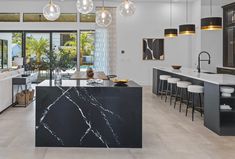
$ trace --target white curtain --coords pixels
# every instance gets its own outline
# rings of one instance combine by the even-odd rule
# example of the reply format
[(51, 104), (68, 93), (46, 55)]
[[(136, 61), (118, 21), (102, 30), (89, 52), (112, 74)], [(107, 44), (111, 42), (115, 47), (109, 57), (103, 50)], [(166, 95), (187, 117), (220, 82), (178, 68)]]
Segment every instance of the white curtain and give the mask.
[(112, 15), (112, 22), (109, 27), (105, 28), (99, 28), (97, 25), (96, 31), (96, 35), (95, 33), (96, 38), (95, 43), (95, 51), (94, 55), (95, 59), (94, 62), (94, 66), (96, 71), (104, 71), (107, 75), (110, 74), (115, 74), (116, 72), (116, 59), (117, 55), (116, 38), (116, 8), (108, 8)]

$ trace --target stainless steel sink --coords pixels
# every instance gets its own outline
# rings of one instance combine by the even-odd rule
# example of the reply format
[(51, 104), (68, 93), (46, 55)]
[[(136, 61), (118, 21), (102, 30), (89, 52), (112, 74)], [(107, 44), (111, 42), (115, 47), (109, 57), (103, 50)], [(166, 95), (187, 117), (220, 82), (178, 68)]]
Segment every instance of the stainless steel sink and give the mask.
[(203, 72), (201, 73), (210, 74), (215, 74), (217, 73), (211, 72)]

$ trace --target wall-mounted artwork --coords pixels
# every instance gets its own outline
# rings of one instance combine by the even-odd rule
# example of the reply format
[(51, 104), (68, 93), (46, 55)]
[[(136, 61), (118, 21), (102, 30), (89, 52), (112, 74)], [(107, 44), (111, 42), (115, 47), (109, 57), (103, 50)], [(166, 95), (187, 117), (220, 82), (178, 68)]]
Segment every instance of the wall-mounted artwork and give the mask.
[(164, 39), (156, 39), (144, 38), (143, 41), (143, 60), (164, 60)]

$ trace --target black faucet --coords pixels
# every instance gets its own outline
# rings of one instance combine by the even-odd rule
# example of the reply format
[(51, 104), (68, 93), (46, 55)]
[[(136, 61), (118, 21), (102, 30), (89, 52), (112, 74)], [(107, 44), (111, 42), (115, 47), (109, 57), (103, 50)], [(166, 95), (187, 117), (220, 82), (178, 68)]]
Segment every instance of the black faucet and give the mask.
[[(208, 61), (208, 64), (212, 63), (211, 62), (211, 57), (209, 53), (205, 51), (203, 51), (199, 53), (198, 58), (198, 64), (197, 68), (199, 73), (201, 72), (201, 67), (200, 64), (201, 66), (201, 61)], [(201, 60), (201, 55), (203, 54), (207, 54), (209, 58), (208, 60)]]

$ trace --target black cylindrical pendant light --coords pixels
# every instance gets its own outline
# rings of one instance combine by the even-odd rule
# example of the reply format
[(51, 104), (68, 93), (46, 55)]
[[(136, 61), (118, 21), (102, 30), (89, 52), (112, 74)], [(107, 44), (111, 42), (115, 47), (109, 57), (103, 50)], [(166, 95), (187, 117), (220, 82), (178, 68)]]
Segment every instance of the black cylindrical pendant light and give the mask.
[(180, 25), (179, 28), (179, 34), (184, 35), (194, 35), (196, 31), (195, 32), (196, 29), (194, 28), (196, 28), (194, 24), (183, 24), (185, 25)]
[(223, 28), (222, 25), (222, 18), (220, 17), (212, 17), (212, 5), (212, 0), (210, 0), (210, 15), (211, 17), (203, 18), (201, 20), (201, 29), (204, 30), (221, 30)]
[[(196, 28), (195, 24), (183, 24), (184, 25), (180, 25), (179, 28), (179, 34), (182, 35), (194, 35), (196, 32)], [(186, 22), (188, 23), (188, 0), (186, 0)]]
[(169, 37), (170, 38), (179, 36), (178, 35), (178, 30), (173, 28), (168, 28), (170, 29), (165, 29), (164, 31), (165, 37)]
[(221, 30), (223, 28), (222, 25), (222, 18), (220, 17), (207, 17), (209, 18), (205, 18), (201, 19), (201, 29), (204, 30)]
[(171, 38), (179, 36), (178, 35), (178, 30), (174, 28), (172, 28), (172, 4), (172, 0), (170, 0), (170, 26), (171, 28), (165, 29), (164, 32), (165, 37)]

